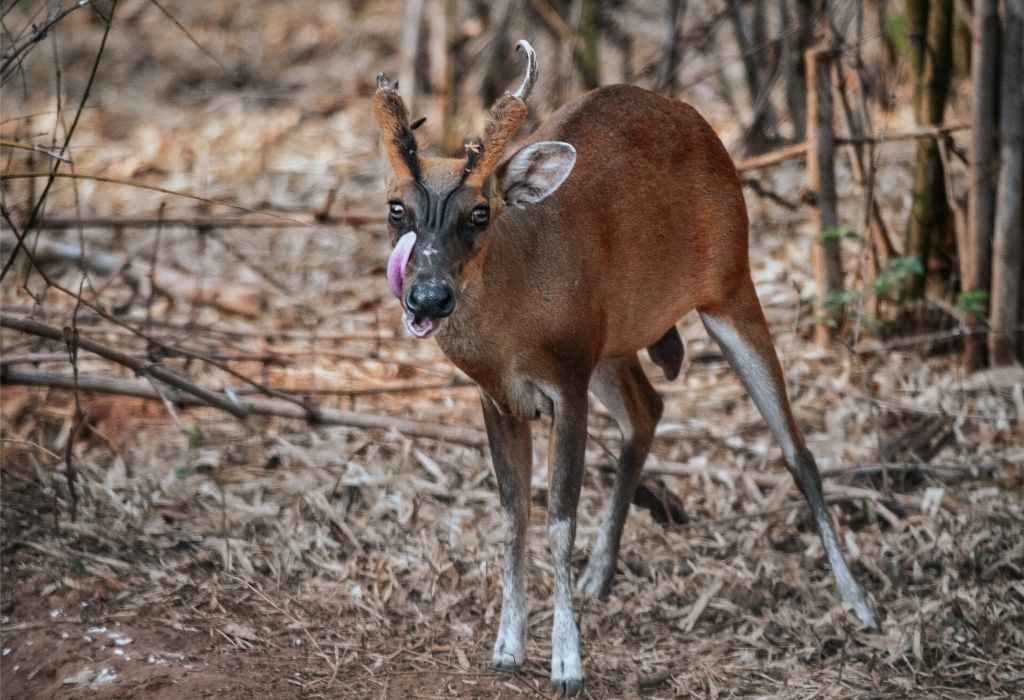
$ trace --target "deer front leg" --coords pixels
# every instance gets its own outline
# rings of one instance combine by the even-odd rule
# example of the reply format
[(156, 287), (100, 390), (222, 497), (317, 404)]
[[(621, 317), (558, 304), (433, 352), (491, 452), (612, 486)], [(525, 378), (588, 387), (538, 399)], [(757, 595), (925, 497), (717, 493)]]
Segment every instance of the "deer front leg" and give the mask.
[(549, 483), (548, 528), (549, 542), (554, 562), (554, 607), (552, 637), (551, 684), (553, 692), (569, 696), (577, 695), (583, 683), (578, 629), (573, 615), (571, 559), (576, 529), (576, 512), (580, 494), (586, 438), (587, 406), (586, 383), (581, 390), (553, 399), (554, 412), (551, 439), (549, 447)]
[(493, 668), (503, 671), (515, 671), (523, 665), (527, 609), (524, 575), (524, 554), (530, 504), (530, 484), (532, 468), (532, 447), (530, 425), (509, 415), (502, 415), (488, 395), (481, 393), (483, 411), (505, 524), (505, 553), (500, 624), (494, 646), (491, 664)]

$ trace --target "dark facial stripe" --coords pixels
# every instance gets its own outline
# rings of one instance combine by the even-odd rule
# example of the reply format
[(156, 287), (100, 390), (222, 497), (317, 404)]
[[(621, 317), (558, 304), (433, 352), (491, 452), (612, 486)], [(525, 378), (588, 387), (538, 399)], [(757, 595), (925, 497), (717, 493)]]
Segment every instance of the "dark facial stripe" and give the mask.
[(464, 182), (483, 156), (484, 149), (484, 145), (478, 142), (473, 144), (467, 144), (466, 151), (466, 164), (462, 171), (460, 182)]
[(418, 146), (414, 135), (411, 130), (405, 128), (398, 129), (394, 135), (394, 141), (402, 158), (409, 170), (414, 180), (419, 181), (421, 176), (421, 171), (417, 151)]
[(464, 183), (460, 182), (447, 191), (439, 194), (430, 189), (417, 180), (417, 185), (422, 197), (419, 210), (423, 216), (417, 223), (423, 229), (438, 229), (448, 216), (448, 206), (453, 197), (462, 187)]

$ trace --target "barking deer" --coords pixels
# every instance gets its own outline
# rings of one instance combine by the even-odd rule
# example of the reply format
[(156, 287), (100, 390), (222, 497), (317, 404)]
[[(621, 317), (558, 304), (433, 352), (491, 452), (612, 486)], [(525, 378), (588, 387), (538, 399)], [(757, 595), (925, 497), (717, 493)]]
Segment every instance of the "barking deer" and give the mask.
[(866, 625), (875, 626), (872, 610), (846, 562), (824, 501), (819, 472), (792, 415), (780, 367), (748, 268), (748, 217), (735, 166), (710, 125), (690, 106), (633, 86), (600, 87), (562, 107), (505, 160), (505, 152), (527, 114), (526, 102), (537, 75), (535, 51), (521, 40), (528, 64), (522, 87), (496, 100), (479, 144), (468, 145), (464, 159), (422, 157), (406, 109), (394, 85), (380, 73), (373, 107), (390, 167), (388, 227), (394, 248), (386, 270), (391, 289), (403, 304), (406, 329), (417, 338), (435, 337), (446, 356), (478, 384), (506, 528), (502, 607), (491, 665), (511, 671), (523, 664), (527, 609), (524, 563), (532, 465), (531, 422), (543, 414), (550, 416), (547, 531), (555, 568), (551, 671), (552, 690), (568, 695), (578, 694), (583, 681), (578, 630), (573, 617), (571, 562), (586, 443), (589, 390), (607, 407), (620, 428), (624, 442), (603, 524), (577, 588), (586, 595), (606, 596), (612, 581), (624, 522), (664, 406), (642, 369), (636, 353), (645, 348), (670, 379), (677, 375), (684, 354), (675, 323), (694, 308), (740, 378), (779, 444), (786, 464), (807, 501), (842, 599)]

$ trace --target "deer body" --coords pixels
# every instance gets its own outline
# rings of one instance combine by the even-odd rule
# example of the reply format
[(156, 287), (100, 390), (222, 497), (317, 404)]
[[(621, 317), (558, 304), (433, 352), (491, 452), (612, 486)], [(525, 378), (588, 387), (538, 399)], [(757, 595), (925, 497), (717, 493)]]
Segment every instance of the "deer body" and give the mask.
[[(516, 407), (520, 377), (537, 372), (532, 365), (544, 355), (563, 357), (587, 375), (599, 359), (626, 356), (651, 345), (692, 308), (717, 308), (735, 294), (735, 288), (749, 281), (746, 211), (735, 167), (712, 129), (691, 107), (632, 86), (614, 86), (590, 92), (560, 110), (527, 141), (565, 141), (576, 146), (577, 158), (572, 174), (550, 197), (529, 207), (508, 209), (493, 225), (481, 253), (481, 272), (467, 281), (460, 298), (460, 313), (452, 316), (436, 336), (445, 354), (499, 402)], [(543, 357), (541, 375), (557, 361)], [(557, 377), (541, 377), (549, 383), (557, 383)]]
[(623, 527), (663, 405), (641, 368), (636, 352), (646, 347), (671, 379), (683, 357), (674, 323), (696, 308), (778, 439), (787, 465), (808, 502), (842, 597), (866, 625), (874, 625), (873, 615), (842, 554), (822, 494), (818, 470), (791, 414), (781, 371), (749, 272), (746, 210), (736, 169), (713, 129), (690, 107), (635, 87), (616, 86), (595, 90), (560, 109), (505, 162), (498, 162), (525, 113), (525, 98), (535, 74), (533, 50), (526, 45), (531, 64), (523, 89), (495, 104), (483, 143), (467, 152), (466, 160), (419, 158), (405, 109), (391, 84), (381, 77), (375, 107), (395, 177), (391, 185), (389, 226), (397, 249), (388, 265), (411, 332), (421, 338), (434, 333), (445, 354), (479, 384), (501, 504), (507, 522), (502, 612), (491, 664), (508, 671), (522, 665), (526, 622), (524, 559), (532, 466), (530, 422), (542, 414), (550, 415), (548, 533), (555, 571), (551, 687), (567, 695), (577, 694), (583, 681), (578, 632), (573, 616), (571, 560), (587, 433), (588, 391), (609, 409), (622, 431), (623, 445), (605, 519), (578, 587), (588, 595), (605, 596), (612, 581)]

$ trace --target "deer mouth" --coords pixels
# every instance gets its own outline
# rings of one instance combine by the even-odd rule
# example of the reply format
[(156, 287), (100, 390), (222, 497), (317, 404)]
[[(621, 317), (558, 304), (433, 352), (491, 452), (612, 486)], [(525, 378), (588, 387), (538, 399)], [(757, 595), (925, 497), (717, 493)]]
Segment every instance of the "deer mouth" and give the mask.
[[(387, 266), (387, 277), (390, 289), (396, 298), (402, 298), (405, 271), (418, 236), (414, 231), (410, 231), (401, 237), (390, 255)], [(405, 308), (404, 319), (404, 324), (409, 333), (420, 340), (429, 337), (440, 326), (440, 320), (414, 314)]]
[(404, 315), (404, 321), (406, 329), (415, 337), (421, 339), (427, 338), (435, 332), (439, 327), (443, 319), (435, 319), (410, 313), (407, 309)]

